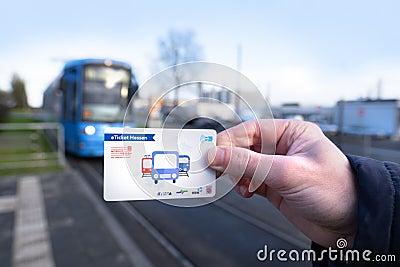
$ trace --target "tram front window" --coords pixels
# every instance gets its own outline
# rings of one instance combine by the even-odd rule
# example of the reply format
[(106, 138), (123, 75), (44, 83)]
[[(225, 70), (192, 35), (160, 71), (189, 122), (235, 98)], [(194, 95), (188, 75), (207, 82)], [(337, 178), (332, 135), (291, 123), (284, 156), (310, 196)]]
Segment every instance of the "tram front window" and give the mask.
[(83, 94), (83, 103), (82, 116), (84, 121), (97, 121), (108, 122), (121, 121), (123, 117), (128, 100), (128, 91), (130, 78), (130, 74), (129, 70), (121, 68), (116, 68), (104, 66), (87, 66), (84, 71)]

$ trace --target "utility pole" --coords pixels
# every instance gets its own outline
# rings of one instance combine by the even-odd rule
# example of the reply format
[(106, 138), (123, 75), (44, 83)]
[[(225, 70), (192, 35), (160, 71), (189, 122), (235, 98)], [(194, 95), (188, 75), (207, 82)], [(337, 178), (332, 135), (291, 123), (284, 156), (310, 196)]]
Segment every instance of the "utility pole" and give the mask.
[(266, 97), (267, 102), (270, 104), (271, 96), (271, 82), (267, 82), (267, 86)]
[(241, 71), (242, 63), (242, 48), (241, 44), (238, 44), (237, 49), (237, 70), (240, 71)]
[(344, 116), (345, 100), (342, 99), (337, 102), (338, 111), (338, 124), (339, 138), (338, 143), (337, 145), (339, 149), (343, 149), (343, 140), (344, 132), (343, 134), (344, 122)]
[(378, 79), (377, 90), (377, 98), (378, 100), (381, 99), (382, 83), (382, 79)]
[[(237, 56), (236, 60), (237, 66), (236, 65), (237, 71), (239, 71), (240, 73), (242, 66), (242, 48), (241, 44), (238, 44), (237, 49)], [(237, 86), (236, 91), (237, 96), (235, 96), (235, 111), (237, 115), (239, 112), (239, 105), (240, 85), (240, 78), (237, 82)]]

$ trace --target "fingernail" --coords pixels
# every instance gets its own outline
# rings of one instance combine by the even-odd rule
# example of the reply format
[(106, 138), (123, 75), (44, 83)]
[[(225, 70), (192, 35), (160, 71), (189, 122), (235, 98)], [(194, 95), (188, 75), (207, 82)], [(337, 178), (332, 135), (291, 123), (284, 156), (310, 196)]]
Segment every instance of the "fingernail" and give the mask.
[(225, 155), (224, 149), (218, 147), (214, 147), (210, 149), (209, 150), (207, 156), (207, 161), (210, 167), (218, 171), (223, 172), (224, 170), (223, 166), (224, 158), (224, 153)]

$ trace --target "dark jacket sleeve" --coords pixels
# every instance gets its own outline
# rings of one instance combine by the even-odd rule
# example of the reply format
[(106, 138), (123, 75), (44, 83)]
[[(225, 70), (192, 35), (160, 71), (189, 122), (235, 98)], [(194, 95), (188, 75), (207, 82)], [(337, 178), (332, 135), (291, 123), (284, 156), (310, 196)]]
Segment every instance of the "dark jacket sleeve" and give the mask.
[[(369, 258), (374, 261), (369, 264), (371, 266), (400, 266), (400, 165), (395, 163), (378, 161), (368, 158), (350, 155), (346, 155), (353, 169), (357, 181), (358, 189), (358, 229), (355, 238), (353, 249), (359, 251), (361, 256), (363, 251), (368, 250), (373, 251)], [(368, 262), (350, 262), (347, 264), (336, 262), (332, 262), (327, 259), (321, 262), (314, 262), (314, 266), (365, 266)], [(397, 262), (375, 262), (375, 255), (394, 255)], [(317, 252), (323, 249), (313, 242), (312, 246)]]

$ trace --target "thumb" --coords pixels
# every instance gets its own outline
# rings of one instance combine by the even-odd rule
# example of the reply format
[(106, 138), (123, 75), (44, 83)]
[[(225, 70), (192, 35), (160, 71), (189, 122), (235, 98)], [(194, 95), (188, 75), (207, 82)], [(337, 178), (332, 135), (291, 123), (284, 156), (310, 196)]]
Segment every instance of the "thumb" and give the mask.
[(273, 156), (258, 153), (245, 148), (225, 146), (218, 146), (208, 151), (207, 160), (210, 167), (222, 173), (229, 174), (236, 182), (241, 178), (247, 178), (251, 179), (248, 191), (253, 193), (265, 180), (271, 167)]

